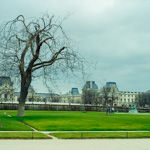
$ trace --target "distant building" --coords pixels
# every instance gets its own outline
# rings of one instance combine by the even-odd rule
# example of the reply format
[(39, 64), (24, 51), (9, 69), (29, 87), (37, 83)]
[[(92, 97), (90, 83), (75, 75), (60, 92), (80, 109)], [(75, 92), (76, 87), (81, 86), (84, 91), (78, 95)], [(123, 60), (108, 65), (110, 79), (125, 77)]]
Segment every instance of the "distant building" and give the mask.
[(106, 82), (106, 87), (109, 88), (113, 88), (113, 87), (117, 89), (118, 89), (116, 83), (117, 82)]
[[(119, 91), (117, 86), (116, 82), (106, 82), (106, 85), (102, 88), (106, 88), (108, 93), (107, 94), (108, 98), (111, 104), (111, 102), (114, 97), (113, 104), (111, 105), (116, 106), (129, 106), (135, 104), (135, 100), (138, 93), (141, 93), (139, 92), (123, 91)], [(101, 90), (101, 95), (103, 94)]]
[(100, 97), (102, 98), (102, 105), (112, 106), (116, 105), (114, 106), (118, 105), (119, 93), (119, 92), (116, 82), (106, 82), (106, 83), (105, 87), (104, 85), (100, 93)]
[[(78, 88), (72, 88), (71, 91), (66, 94), (60, 94), (60, 95), (52, 93), (35, 93), (35, 92), (34, 88), (30, 85), (28, 91), (28, 96), (27, 94), (26, 102), (42, 102), (67, 103), (72, 104), (70, 103), (82, 104), (82, 98), (85, 93), (83, 92), (93, 92), (92, 94), (95, 96), (94, 99), (91, 104), (97, 104), (99, 100), (100, 101), (99, 104), (101, 105), (105, 104), (103, 103), (104, 97), (107, 98), (105, 97), (109, 98), (107, 99), (111, 107), (112, 106), (123, 106), (127, 107), (135, 104), (137, 95), (143, 92), (122, 91), (119, 91), (116, 82), (106, 82), (106, 83), (101, 90), (99, 90), (97, 84), (96, 85), (95, 81), (87, 81), (82, 90), (82, 94), (80, 94)], [(17, 102), (20, 95), (20, 92), (15, 92), (14, 89), (13, 82), (12, 82), (10, 77), (4, 76), (0, 76), (0, 101), (1, 103), (5, 102), (14, 103), (12, 102)], [(150, 90), (146, 92), (150, 92)], [(90, 95), (89, 98), (90, 99), (91, 99)]]
[(14, 90), (13, 83), (10, 78), (11, 77), (4, 76), (0, 76), (0, 102), (13, 102), (14, 100)]
[(74, 95), (79, 95), (79, 93), (78, 88), (72, 88), (71, 90), (71, 94)]
[(50, 94), (48, 93), (35, 93), (36, 97), (36, 100), (39, 101), (44, 102), (48, 102), (49, 100)]
[(36, 101), (47, 102), (59, 102), (60, 101), (59, 96), (58, 94), (52, 93), (35, 93), (35, 97)]
[(140, 93), (142, 92), (138, 92), (124, 91), (120, 91), (120, 98), (118, 102), (118, 105), (121, 106), (129, 106), (135, 104), (136, 96)]
[(71, 91), (66, 94), (63, 94), (59, 96), (61, 104), (62, 103), (70, 103), (68, 104), (72, 103), (76, 103), (80, 104), (81, 102), (82, 95), (79, 93), (78, 88), (72, 88)]
[(28, 94), (26, 100), (27, 101), (31, 102), (35, 101), (35, 91), (33, 87), (33, 86), (30, 85), (28, 89)]
[(84, 104), (97, 104), (95, 105), (99, 104), (99, 90), (97, 84), (96, 85), (95, 81), (87, 81), (85, 85), (82, 90), (82, 99), (81, 103)]
[[(34, 88), (30, 85), (28, 89), (28, 94), (26, 100), (26, 101), (31, 102), (35, 101), (35, 92)], [(17, 102), (20, 96), (20, 92), (15, 92), (15, 101)]]
[(96, 85), (95, 81), (87, 81), (83, 89), (87, 89), (88, 90), (89, 89), (98, 90), (98, 86)]

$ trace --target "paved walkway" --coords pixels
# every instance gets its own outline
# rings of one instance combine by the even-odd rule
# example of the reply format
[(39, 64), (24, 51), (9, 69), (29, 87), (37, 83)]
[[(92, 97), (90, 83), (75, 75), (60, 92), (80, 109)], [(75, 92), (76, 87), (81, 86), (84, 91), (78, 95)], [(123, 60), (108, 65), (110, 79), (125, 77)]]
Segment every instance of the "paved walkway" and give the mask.
[(117, 139), (111, 140), (113, 139), (107, 140), (109, 139), (101, 139), (99, 140), (0, 140), (0, 150), (150, 150), (150, 140), (148, 139)]

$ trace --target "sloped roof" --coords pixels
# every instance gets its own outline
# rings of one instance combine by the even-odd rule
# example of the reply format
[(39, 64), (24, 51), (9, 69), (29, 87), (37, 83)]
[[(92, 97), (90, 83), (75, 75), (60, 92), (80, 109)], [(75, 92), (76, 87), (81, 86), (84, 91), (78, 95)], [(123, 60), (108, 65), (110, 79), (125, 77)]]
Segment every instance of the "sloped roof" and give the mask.
[(3, 82), (8, 81), (9, 84), (12, 85), (13, 85), (13, 81), (12, 83), (10, 77), (4, 76), (0, 76), (0, 86), (2, 86)]
[(84, 89), (90, 88), (93, 89), (98, 89), (98, 87), (95, 82), (96, 81), (87, 81), (84, 87)]
[(110, 87), (117, 86), (116, 83), (117, 82), (106, 82), (106, 87)]
[(78, 88), (72, 88), (71, 90), (71, 94), (74, 95), (79, 95), (79, 93)]

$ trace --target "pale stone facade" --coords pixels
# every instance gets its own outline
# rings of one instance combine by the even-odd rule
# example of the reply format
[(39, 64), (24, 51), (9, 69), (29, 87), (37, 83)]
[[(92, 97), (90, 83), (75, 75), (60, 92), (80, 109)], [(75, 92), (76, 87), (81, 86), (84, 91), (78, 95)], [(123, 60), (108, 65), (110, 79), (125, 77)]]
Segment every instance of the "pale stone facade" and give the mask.
[[(113, 93), (114, 94), (114, 98), (113, 107), (114, 105), (117, 106), (127, 106), (127, 107), (131, 105), (131, 106), (134, 105), (135, 105), (135, 101), (136, 97), (140, 92), (123, 91), (119, 91), (117, 86), (115, 82), (108, 82), (107, 81), (106, 86), (103, 87), (107, 88), (110, 87), (111, 91), (110, 89), (109, 96), (110, 101)], [(111, 92), (114, 91), (114, 93)], [(115, 90), (112, 90), (113, 89)]]
[(12, 83), (10, 77), (2, 76), (0, 76), (0, 100), (1, 104), (3, 102), (13, 102), (15, 98), (14, 97), (14, 92), (13, 81)]
[(136, 96), (141, 92), (136, 92), (124, 91), (120, 91), (120, 95), (119, 106), (125, 106), (134, 105), (135, 103)]
[[(98, 99), (99, 98), (104, 96), (104, 92), (102, 91), (105, 89), (109, 89), (109, 91), (107, 94), (109, 101), (113, 103), (112, 105), (115, 106), (127, 106), (134, 105), (135, 103), (136, 97), (140, 92), (123, 91), (119, 91), (117, 86), (115, 82), (107, 82), (105, 86), (102, 89), (102, 90), (99, 90), (97, 85), (96, 85), (95, 81), (87, 81), (82, 91), (82, 94), (79, 93), (78, 88), (72, 88), (71, 91), (66, 94), (62, 94), (58, 95), (59, 94), (41, 93), (35, 93), (35, 91), (33, 87), (31, 86), (29, 87), (28, 94), (26, 101), (27, 102), (51, 102), (66, 103), (70, 104), (71, 103), (78, 104), (82, 104), (82, 96), (84, 89), (88, 90), (92, 90), (96, 91), (99, 95)], [(20, 93), (18, 92), (14, 92), (14, 88), (13, 83), (10, 78), (11, 77), (1, 76), (0, 77), (0, 102), (18, 102), (18, 97), (19, 99)]]
[(104, 85), (101, 91), (100, 92), (100, 96), (101, 96), (103, 100), (103, 104), (105, 105), (112, 106), (118, 106), (119, 103), (118, 102), (120, 98), (120, 93), (116, 84), (116, 82), (106, 82), (106, 83), (105, 87)]
[(73, 103), (80, 104), (82, 100), (82, 95), (79, 93), (78, 88), (72, 88), (71, 91), (70, 91), (66, 94), (62, 94), (58, 96), (60, 101), (58, 102), (63, 103), (69, 103), (67, 104)]
[(28, 91), (28, 93), (26, 101), (32, 102), (35, 101), (35, 91), (31, 85), (30, 84)]
[[(30, 84), (28, 91), (28, 96), (27, 94), (26, 102), (37, 102), (42, 100), (42, 97), (36, 94), (34, 89)], [(20, 95), (20, 92), (15, 92), (15, 102), (19, 102), (18, 101)]]
[(73, 103), (80, 104), (82, 100), (82, 95), (81, 94), (77, 95), (65, 94), (63, 95), (61, 95), (59, 96), (60, 100), (59, 102), (62, 103), (70, 103), (68, 104)]

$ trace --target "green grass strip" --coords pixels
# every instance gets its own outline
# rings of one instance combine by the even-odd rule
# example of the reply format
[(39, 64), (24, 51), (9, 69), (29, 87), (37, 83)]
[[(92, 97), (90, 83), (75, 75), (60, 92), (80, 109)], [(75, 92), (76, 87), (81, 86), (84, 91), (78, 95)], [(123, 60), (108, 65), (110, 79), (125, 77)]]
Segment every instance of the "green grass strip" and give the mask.
[[(31, 128), (20, 122), (21, 121), (16, 119), (19, 119), (15, 117), (10, 114), (9, 111), (0, 111), (0, 131), (33, 131)], [(12, 111), (15, 112), (17, 111)], [(9, 117), (10, 116), (12, 117)]]
[(36, 132), (0, 132), (0, 139), (52, 139), (50, 137), (42, 133)]
[[(82, 113), (84, 112), (62, 111), (25, 111), (25, 117), (17, 117), (17, 111), (11, 110), (1, 110), (0, 113), (0, 131), (34, 131), (29, 127), (30, 126), (31, 126), (40, 131), (81, 131), (79, 132), (86, 131), (136, 131), (150, 131), (150, 115), (144, 115), (124, 114), (112, 114), (106, 115), (106, 113), (104, 112), (90, 112)], [(28, 124), (28, 126), (24, 124), (24, 123)]]
[(57, 111), (59, 112), (53, 111), (42, 111), (26, 111), (26, 116), (22, 118), (18, 118), (20, 119), (24, 122), (34, 127), (40, 131), (141, 131), (145, 130), (149, 131), (150, 129), (150, 124), (149, 119), (150, 121), (150, 115), (128, 115), (124, 114), (122, 115), (114, 114), (110, 114), (106, 116), (106, 113), (102, 112), (85, 112), (87, 113), (79, 112), (69, 112)]
[(51, 133), (51, 135), (56, 137), (60, 139), (91, 139), (106, 138), (150, 138), (150, 132), (69, 132), (67, 133)]

